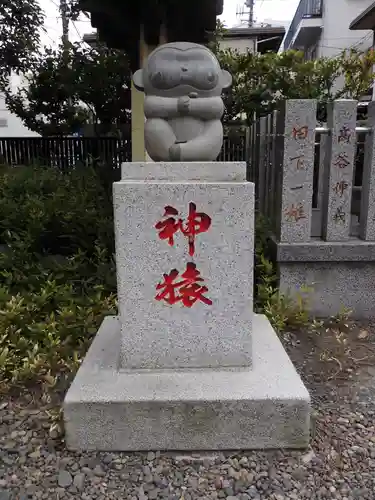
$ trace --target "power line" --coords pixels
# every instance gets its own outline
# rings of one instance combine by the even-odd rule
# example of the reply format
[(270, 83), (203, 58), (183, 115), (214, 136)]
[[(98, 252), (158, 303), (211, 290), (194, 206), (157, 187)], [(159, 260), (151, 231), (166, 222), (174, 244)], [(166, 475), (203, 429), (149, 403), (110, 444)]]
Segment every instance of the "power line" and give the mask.
[[(336, 54), (338, 54), (343, 51), (348, 50), (355, 49), (363, 43), (371, 38), (372, 38), (373, 34), (371, 33), (367, 35), (358, 40), (348, 47), (339, 47), (324, 45), (320, 45), (321, 48), (335, 49), (339, 52)], [(346, 37), (342, 37), (343, 40)], [(332, 39), (326, 39), (329, 40), (334, 40)], [(341, 38), (336, 38), (339, 39)]]
[(60, 33), (60, 30), (55, 26), (50, 26), (44, 25), (44, 28), (47, 30), (54, 31)]
[(259, 11), (263, 5), (265, 0), (262, 0), (260, 5), (259, 6)]
[(46, 32), (44, 32), (44, 34), (54, 45), (56, 42), (56, 40), (52, 39), (52, 37)]
[(353, 48), (359, 45), (367, 40), (368, 40), (373, 37), (373, 32), (372, 32), (368, 34), (362, 38), (356, 43), (352, 46), (348, 48)]
[[(367, 41), (368, 40), (372, 39), (373, 35), (372, 31), (371, 33), (368, 34), (364, 36), (350, 45), (345, 47), (331, 46), (317, 43), (317, 48), (321, 48), (336, 49), (338, 54), (343, 51), (348, 50), (355, 49), (363, 43)], [(327, 38), (322, 41), (327, 42), (335, 40), (344, 40), (348, 41), (348, 37), (338, 37), (334, 38)], [(302, 47), (301, 50), (305, 50), (306, 49), (310, 47)], [(284, 51), (290, 49), (285, 49), (285, 45), (284, 47)]]
[(82, 36), (78, 30), (78, 29), (74, 21), (72, 21), (72, 23), (77, 33), (79, 38), (81, 39), (79, 40), (82, 40)]
[(53, 0), (48, 0), (56, 7), (57, 7), (58, 10), (60, 10), (60, 5)]

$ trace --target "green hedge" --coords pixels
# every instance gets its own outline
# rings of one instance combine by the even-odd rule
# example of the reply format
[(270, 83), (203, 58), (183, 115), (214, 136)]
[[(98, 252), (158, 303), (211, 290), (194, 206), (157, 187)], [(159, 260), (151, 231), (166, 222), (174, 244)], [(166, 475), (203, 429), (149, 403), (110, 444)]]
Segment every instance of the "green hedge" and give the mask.
[(27, 167), (21, 168), (1, 168), (0, 173), (0, 381), (3, 386), (29, 380), (53, 384), (58, 381), (57, 375), (63, 375), (74, 370), (104, 315), (116, 313), (116, 278), (115, 271), (112, 202), (100, 176), (93, 169), (62, 174), (59, 170)]
[(112, 251), (113, 247), (112, 207), (106, 190), (102, 187), (100, 177), (94, 170), (90, 169), (72, 172), (68, 174), (52, 169), (24, 167), (11, 168), (3, 168), (0, 172), (0, 243), (6, 243), (9, 238), (8, 232), (20, 235), (27, 239), (31, 250), (43, 254), (49, 254), (72, 255), (80, 249), (92, 253), (96, 243)]

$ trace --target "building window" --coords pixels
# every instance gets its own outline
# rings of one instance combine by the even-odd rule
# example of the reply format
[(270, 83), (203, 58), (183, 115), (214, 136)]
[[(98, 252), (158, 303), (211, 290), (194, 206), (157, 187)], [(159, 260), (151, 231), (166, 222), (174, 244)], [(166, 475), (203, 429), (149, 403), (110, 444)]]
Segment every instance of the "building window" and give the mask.
[(8, 125), (8, 120), (5, 118), (0, 118), (0, 128), (6, 128)]

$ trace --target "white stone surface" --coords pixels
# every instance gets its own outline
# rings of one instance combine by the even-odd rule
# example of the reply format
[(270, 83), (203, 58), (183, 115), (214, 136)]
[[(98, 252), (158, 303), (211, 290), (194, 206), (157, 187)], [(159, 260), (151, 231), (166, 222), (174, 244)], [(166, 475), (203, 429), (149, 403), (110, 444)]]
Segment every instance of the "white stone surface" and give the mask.
[(242, 162), (191, 162), (187, 163), (147, 162), (124, 162), (121, 167), (122, 171), (121, 180), (144, 181), (154, 180), (171, 181), (176, 181), (180, 182), (184, 181), (209, 182), (246, 181), (246, 163)]
[[(251, 366), (251, 332), (252, 324), (254, 204), (253, 184), (242, 181), (213, 181), (208, 182), (176, 181), (176, 171), (181, 173), (182, 165), (172, 163), (168, 171), (171, 180), (124, 180), (114, 185), (115, 232), (119, 311), (122, 335), (121, 355), (121, 368), (127, 369), (196, 368), (212, 367)], [(204, 294), (213, 304), (207, 304), (199, 300), (190, 308), (182, 306), (181, 301), (172, 305), (155, 299), (158, 292), (155, 287), (163, 281), (163, 274), (169, 274), (174, 268), (179, 271), (179, 281), (189, 262), (194, 263), (208, 289)], [(174, 245), (170, 246), (167, 241), (160, 239), (155, 223), (164, 220), (164, 208), (169, 205), (178, 210), (179, 214), (176, 218), (187, 219), (191, 202), (195, 203), (197, 212), (203, 212), (211, 218), (211, 225), (207, 231), (196, 235), (194, 256), (189, 255), (188, 238), (179, 231), (174, 236)], [(236, 176), (239, 171), (238, 164), (227, 164), (228, 173), (233, 165)], [(160, 168), (154, 162), (150, 168)], [(219, 165), (218, 173), (222, 174), (222, 169)]]
[(64, 406), (65, 429), (67, 446), (74, 450), (130, 451), (143, 450), (199, 450), (280, 448), (284, 447), (303, 448), (308, 446), (310, 406), (309, 395), (270, 324), (264, 316), (254, 315), (253, 346), (253, 367), (244, 369), (216, 370), (175, 370), (118, 372), (118, 361), (121, 335), (119, 318), (106, 317), (65, 399)]

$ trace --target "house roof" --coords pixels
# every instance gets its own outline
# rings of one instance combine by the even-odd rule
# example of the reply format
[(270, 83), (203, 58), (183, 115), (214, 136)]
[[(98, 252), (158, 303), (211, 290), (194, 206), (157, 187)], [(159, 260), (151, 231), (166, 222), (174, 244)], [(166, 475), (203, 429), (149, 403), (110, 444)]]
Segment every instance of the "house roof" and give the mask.
[(281, 26), (276, 27), (268, 26), (263, 27), (245, 27), (243, 28), (239, 27), (226, 29), (223, 34), (223, 38), (228, 40), (245, 39), (255, 39), (257, 42), (257, 51), (260, 53), (273, 52), (277, 52), (285, 35), (285, 27)]
[(110, 47), (125, 50), (129, 56), (132, 69), (139, 69), (139, 50), (140, 28), (143, 27), (143, 37), (148, 45), (158, 45), (159, 41), (160, 27), (165, 26), (167, 38), (169, 42), (180, 40), (201, 43), (208, 41), (209, 35), (216, 29), (216, 17), (222, 14), (223, 8), (223, 0), (93, 0), (80, 0), (80, 5), (83, 10), (90, 13), (92, 27), (97, 29), (98, 39)]
[(349, 27), (352, 30), (375, 30), (375, 1), (366, 9), (354, 19), (351, 23)]
[(225, 38), (247, 38), (258, 37), (261, 35), (278, 36), (276, 35), (285, 36), (285, 27), (281, 26), (278, 27), (266, 26), (264, 27), (246, 27), (242, 28), (240, 27), (225, 29), (223, 36)]

